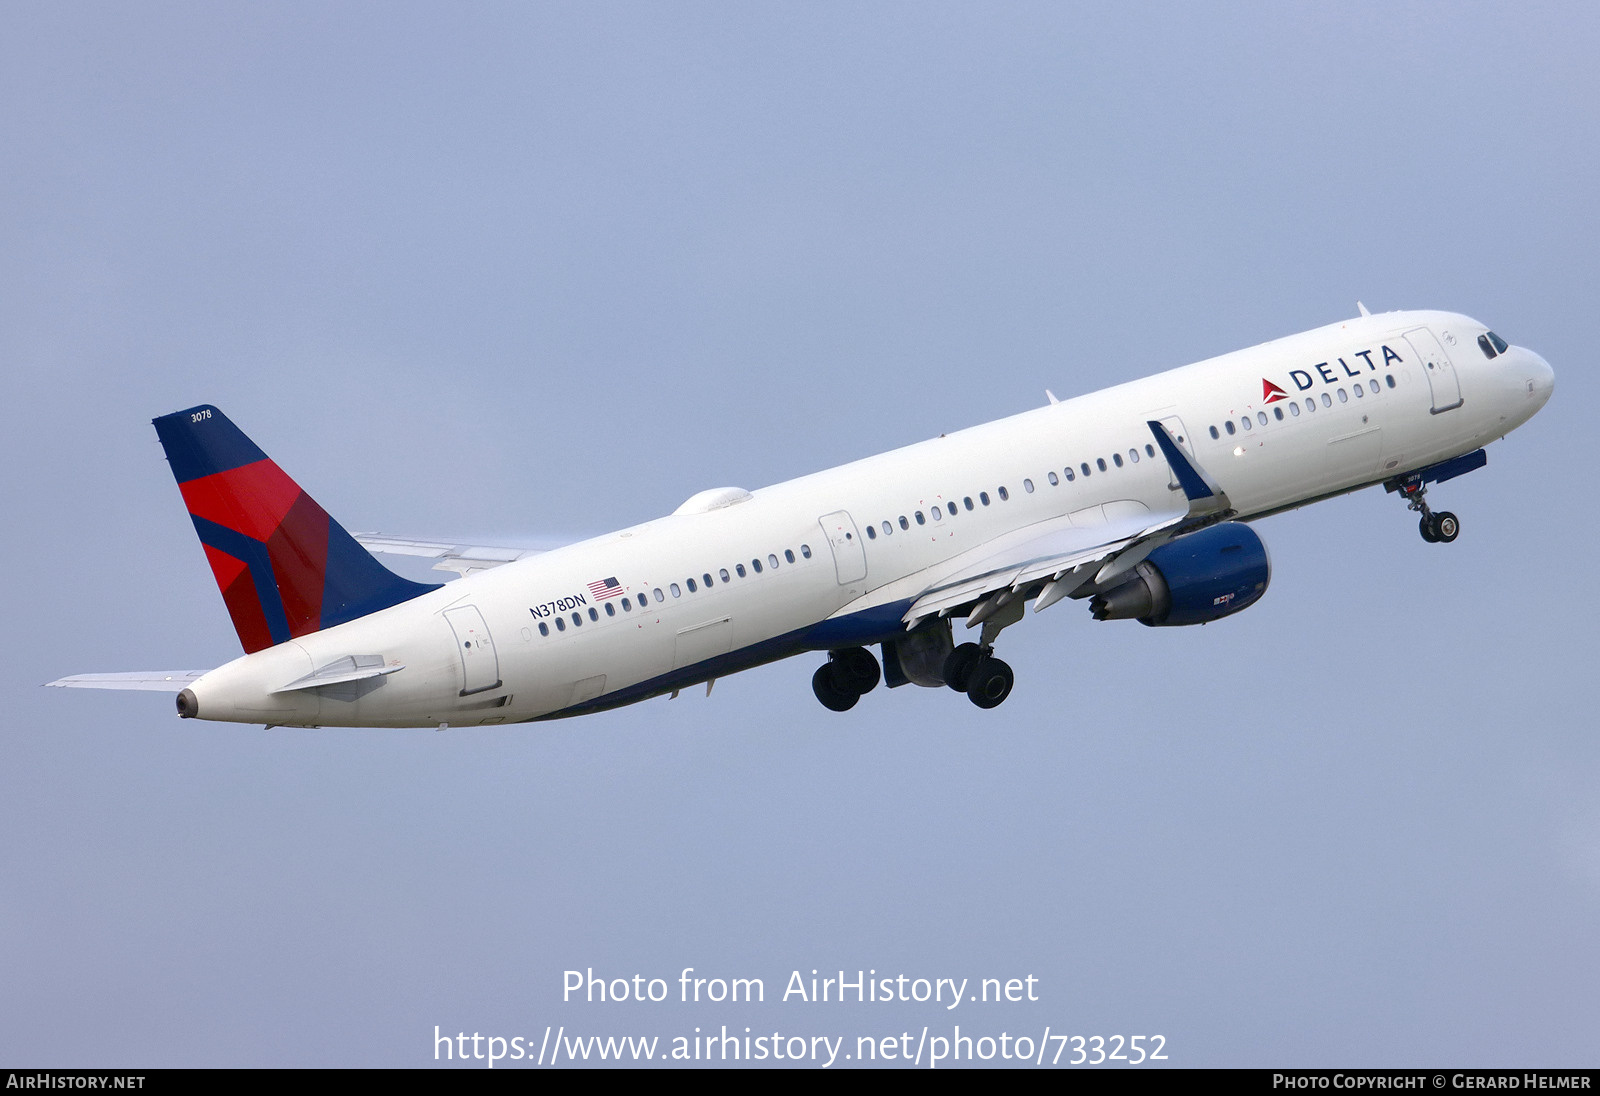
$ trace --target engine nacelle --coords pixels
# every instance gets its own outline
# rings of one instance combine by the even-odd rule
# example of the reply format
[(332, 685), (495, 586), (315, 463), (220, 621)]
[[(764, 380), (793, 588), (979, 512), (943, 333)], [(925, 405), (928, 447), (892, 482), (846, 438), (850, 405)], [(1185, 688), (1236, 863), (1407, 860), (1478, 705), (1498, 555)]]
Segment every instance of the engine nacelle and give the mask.
[(1226, 522), (1201, 530), (1160, 547), (1134, 569), (1133, 576), (1119, 586), (1091, 598), (1090, 609), (1096, 620), (1135, 619), (1149, 626), (1171, 626), (1201, 624), (1236, 613), (1258, 601), (1270, 582), (1270, 563), (1265, 546), (1254, 530), (1239, 522)]

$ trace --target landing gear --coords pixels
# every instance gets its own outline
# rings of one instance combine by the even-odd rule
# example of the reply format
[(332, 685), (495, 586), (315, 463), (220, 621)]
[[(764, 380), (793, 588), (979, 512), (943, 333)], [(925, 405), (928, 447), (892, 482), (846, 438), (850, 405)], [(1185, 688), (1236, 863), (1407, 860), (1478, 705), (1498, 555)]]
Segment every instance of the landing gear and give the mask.
[(974, 643), (964, 643), (954, 649), (945, 660), (943, 674), (946, 685), (956, 691), (966, 693), (973, 703), (984, 710), (996, 707), (1008, 697), (1014, 682), (1013, 672), (1006, 663), (994, 657), (989, 649)]
[(1456, 539), (1460, 530), (1459, 519), (1451, 512), (1433, 512), (1425, 502), (1426, 485), (1418, 479), (1400, 483), (1395, 487), (1407, 501), (1408, 508), (1420, 514), (1419, 531), (1423, 540), (1429, 543), (1450, 543)]
[(813, 677), (813, 691), (819, 701), (832, 711), (843, 712), (853, 707), (861, 696), (875, 688), (881, 677), (880, 667), (875, 657), (863, 647), (853, 647), (830, 652), (829, 661), (818, 668)]
[(979, 708), (988, 709), (996, 707), (1008, 697), (1013, 687), (1014, 675), (1008, 664), (991, 656), (985, 656), (973, 667), (966, 692), (970, 700)]
[(959, 692), (966, 692), (970, 683), (972, 671), (984, 656), (983, 650), (978, 644), (968, 642), (955, 647), (946, 658), (943, 667), (943, 680), (948, 687)]

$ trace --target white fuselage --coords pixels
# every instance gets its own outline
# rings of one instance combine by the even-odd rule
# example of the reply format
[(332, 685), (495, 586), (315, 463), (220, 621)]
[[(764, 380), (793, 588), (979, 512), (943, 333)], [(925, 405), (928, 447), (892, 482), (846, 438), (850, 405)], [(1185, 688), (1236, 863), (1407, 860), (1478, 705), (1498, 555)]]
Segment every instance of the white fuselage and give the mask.
[[(1225, 492), (1239, 517), (1248, 519), (1376, 483), (1479, 448), (1531, 418), (1552, 393), (1553, 371), (1537, 354), (1516, 346), (1490, 360), (1476, 345), (1485, 325), (1451, 312), (1400, 312), (1359, 317), (950, 434), (756, 491), (706, 492), (673, 515), (465, 577), (403, 604), (242, 657), (207, 674), (192, 686), (200, 718), (294, 725), (423, 726), (499, 723), (587, 712), (666, 692), (790, 654), (872, 642), (895, 634), (907, 606), (998, 537), (1059, 516), (1105, 506), (1107, 513), (1167, 510), (1177, 488), (1146, 423), (1159, 420)], [(348, 656), (380, 656), (397, 671), (353, 686), (274, 691)]]

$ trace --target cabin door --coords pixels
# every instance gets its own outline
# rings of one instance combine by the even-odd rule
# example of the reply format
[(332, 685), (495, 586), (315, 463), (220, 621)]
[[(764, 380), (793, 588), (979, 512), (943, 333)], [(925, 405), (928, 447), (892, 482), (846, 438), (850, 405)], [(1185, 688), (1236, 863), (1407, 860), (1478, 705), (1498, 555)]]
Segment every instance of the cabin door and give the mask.
[(838, 584), (844, 585), (861, 580), (867, 573), (866, 559), (861, 539), (849, 514), (843, 510), (820, 517), (819, 522), (829, 543), (835, 561)]

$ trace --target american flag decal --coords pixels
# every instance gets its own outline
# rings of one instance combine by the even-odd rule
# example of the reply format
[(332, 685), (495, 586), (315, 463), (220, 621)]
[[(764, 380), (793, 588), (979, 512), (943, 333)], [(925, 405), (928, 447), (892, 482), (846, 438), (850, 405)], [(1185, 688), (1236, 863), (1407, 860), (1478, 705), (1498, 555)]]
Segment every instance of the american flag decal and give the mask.
[(622, 586), (615, 577), (610, 577), (588, 583), (588, 589), (594, 597), (601, 600), (612, 597), (619, 596), (624, 592)]

